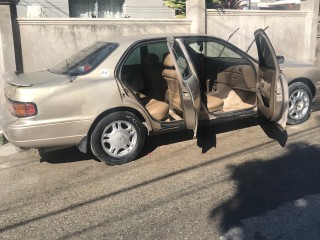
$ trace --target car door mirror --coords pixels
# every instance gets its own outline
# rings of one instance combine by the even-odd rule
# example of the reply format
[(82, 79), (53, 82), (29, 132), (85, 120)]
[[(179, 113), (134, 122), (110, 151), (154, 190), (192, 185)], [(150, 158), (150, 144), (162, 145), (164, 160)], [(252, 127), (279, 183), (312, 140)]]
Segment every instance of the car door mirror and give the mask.
[(277, 60), (279, 64), (281, 64), (285, 63), (285, 59), (284, 56), (277, 55), (276, 58), (277, 56)]

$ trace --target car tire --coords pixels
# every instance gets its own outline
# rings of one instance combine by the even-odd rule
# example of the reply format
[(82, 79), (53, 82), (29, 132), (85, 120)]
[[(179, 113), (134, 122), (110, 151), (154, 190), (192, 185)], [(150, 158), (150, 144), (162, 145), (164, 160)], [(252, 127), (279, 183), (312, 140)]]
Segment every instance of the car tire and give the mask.
[(144, 145), (146, 133), (145, 127), (137, 117), (130, 112), (116, 112), (108, 115), (101, 119), (95, 127), (90, 138), (90, 144), (91, 150), (95, 157), (109, 165), (120, 165), (131, 161), (135, 159), (141, 151)]
[(290, 85), (289, 86), (289, 109), (287, 121), (287, 124), (292, 125), (300, 124), (304, 122), (308, 119), (309, 119), (311, 112), (312, 94), (308, 86), (305, 84), (301, 82), (296, 82)]

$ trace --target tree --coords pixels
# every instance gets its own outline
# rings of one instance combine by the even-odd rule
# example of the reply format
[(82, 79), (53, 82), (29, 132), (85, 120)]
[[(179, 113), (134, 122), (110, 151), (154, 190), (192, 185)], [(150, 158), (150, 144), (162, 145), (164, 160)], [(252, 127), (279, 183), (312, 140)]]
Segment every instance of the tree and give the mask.
[(164, 2), (164, 4), (163, 5), (176, 10), (176, 18), (184, 18), (186, 15), (186, 0), (163, 0)]

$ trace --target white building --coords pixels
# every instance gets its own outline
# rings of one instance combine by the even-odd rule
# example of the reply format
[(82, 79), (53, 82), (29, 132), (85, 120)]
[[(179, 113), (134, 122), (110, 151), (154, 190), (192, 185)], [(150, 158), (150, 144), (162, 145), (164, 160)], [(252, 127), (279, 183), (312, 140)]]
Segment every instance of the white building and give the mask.
[(65, 18), (68, 17), (91, 18), (145, 18), (149, 19), (154, 18), (175, 18), (175, 11), (163, 5), (163, 0), (20, 0), (19, 4), (17, 5), (18, 17), (50, 17), (54, 18), (59, 17)]

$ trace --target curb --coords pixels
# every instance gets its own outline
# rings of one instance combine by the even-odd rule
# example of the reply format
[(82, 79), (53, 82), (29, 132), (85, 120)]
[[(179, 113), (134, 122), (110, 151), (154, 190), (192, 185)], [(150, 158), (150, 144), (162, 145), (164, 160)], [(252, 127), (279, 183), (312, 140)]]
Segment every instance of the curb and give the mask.
[(7, 156), (21, 152), (20, 151), (20, 149), (13, 145), (9, 143), (5, 143), (4, 145), (0, 146), (0, 158), (6, 156)]

